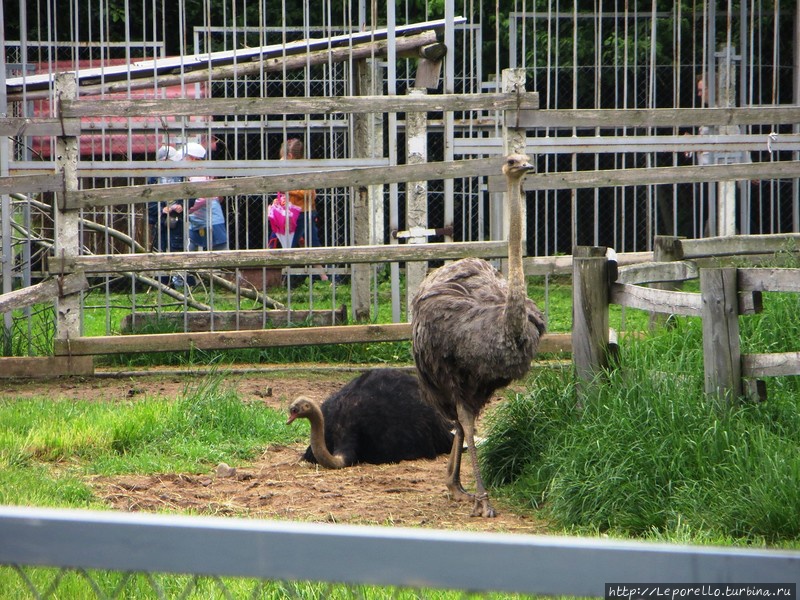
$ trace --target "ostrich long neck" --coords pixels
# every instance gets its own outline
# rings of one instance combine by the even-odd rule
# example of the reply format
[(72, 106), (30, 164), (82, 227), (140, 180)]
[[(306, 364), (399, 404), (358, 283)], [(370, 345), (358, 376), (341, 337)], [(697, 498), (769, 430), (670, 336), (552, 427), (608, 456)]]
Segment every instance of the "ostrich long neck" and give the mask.
[(522, 214), (521, 183), (522, 177), (516, 176), (508, 176), (509, 217), (508, 252), (508, 279), (509, 289), (506, 304), (505, 320), (508, 333), (515, 337), (521, 335), (526, 318), (525, 307), (525, 301), (527, 297), (522, 258)]
[(311, 425), (310, 445), (315, 458), (319, 464), (325, 468), (334, 469), (343, 468), (345, 465), (341, 457), (331, 454), (328, 449), (325, 442), (324, 427), (324, 418), (320, 408), (316, 405), (313, 405), (313, 412), (307, 417)]

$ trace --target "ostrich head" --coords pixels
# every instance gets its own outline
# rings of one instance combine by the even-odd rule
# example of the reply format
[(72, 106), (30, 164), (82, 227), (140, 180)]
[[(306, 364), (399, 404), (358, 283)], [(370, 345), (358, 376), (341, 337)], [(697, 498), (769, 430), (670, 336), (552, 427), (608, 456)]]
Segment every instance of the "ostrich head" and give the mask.
[(288, 425), (298, 418), (308, 418), (314, 411), (314, 404), (310, 399), (303, 396), (298, 396), (292, 403), (289, 408), (289, 416), (287, 422)]
[(532, 164), (531, 164), (528, 156), (523, 154), (511, 154), (506, 157), (502, 170), (503, 174), (510, 178), (519, 180), (527, 173), (536, 167)]

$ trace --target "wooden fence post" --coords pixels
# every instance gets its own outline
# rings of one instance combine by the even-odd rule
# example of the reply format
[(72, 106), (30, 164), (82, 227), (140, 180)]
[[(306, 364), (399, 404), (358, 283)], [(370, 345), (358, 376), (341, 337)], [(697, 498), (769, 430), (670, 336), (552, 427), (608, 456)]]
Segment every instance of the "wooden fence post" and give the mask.
[(742, 395), (741, 360), (738, 314), (737, 268), (700, 269), (700, 287), (702, 299), (702, 317), (705, 393), (726, 402), (731, 402)]
[[(64, 192), (57, 192), (54, 210), (54, 256), (50, 258), (49, 271), (57, 274), (59, 262), (63, 259), (77, 257), (80, 253), (81, 244), (80, 233), (80, 216), (77, 210), (63, 210), (66, 191), (76, 191), (78, 187), (77, 165), (78, 155), (78, 137), (62, 135), (57, 137), (56, 152), (56, 169), (64, 175)], [(69, 340), (79, 338), (81, 334), (81, 292), (58, 295), (55, 304), (56, 314), (55, 353), (69, 355)], [(77, 98), (77, 86), (75, 73), (65, 72), (56, 75), (55, 84), (55, 97), (58, 104), (57, 111), (61, 113), (61, 101), (68, 99), (73, 100)]]
[(598, 372), (608, 367), (608, 358), (607, 351), (609, 340), (608, 314), (609, 296), (608, 261), (605, 248), (589, 247), (576, 247), (573, 253), (573, 318), (572, 337), (573, 363), (579, 383), (590, 383)]
[[(678, 261), (683, 259), (683, 252), (681, 244), (681, 238), (673, 236), (666, 236), (658, 235), (654, 237), (653, 256), (653, 262), (665, 262)], [(668, 316), (662, 313), (651, 313), (649, 320), (649, 327), (652, 332), (658, 325), (663, 325), (666, 321)], [(680, 289), (682, 283), (670, 282), (652, 283), (650, 287), (657, 289), (671, 290), (675, 291)]]
[[(527, 129), (518, 126), (519, 111), (506, 111), (504, 115), (502, 135), (503, 135), (503, 151), (505, 155), (513, 153), (526, 153)], [(518, 94), (525, 92), (526, 78), (526, 70), (521, 68), (512, 69), (508, 68), (502, 71), (502, 92), (510, 94)], [(502, 237), (492, 239), (508, 240), (509, 222), (509, 206), (504, 194), (497, 194), (495, 202), (499, 202), (499, 210), (495, 210), (494, 214), (501, 217)], [(522, 232), (522, 245), (523, 255), (527, 255), (527, 203), (523, 201), (521, 214)], [(507, 272), (505, 265), (506, 261), (503, 261), (504, 266), (503, 270)], [(535, 161), (535, 156), (530, 158)], [(492, 230), (496, 230), (493, 225)]]
[[(407, 164), (426, 164), (428, 156), (427, 140), (428, 128), (427, 112), (407, 112), (406, 117), (406, 141), (407, 151), (406, 158)], [(428, 220), (428, 209), (427, 205), (428, 191), (427, 181), (409, 181), (406, 185), (406, 228), (412, 235), (415, 229), (424, 231), (429, 227)], [(411, 302), (415, 295), (427, 272), (428, 262), (407, 262), (405, 267), (406, 275), (406, 308), (409, 322), (411, 319)], [(427, 234), (423, 233), (418, 237), (409, 237), (408, 243), (427, 243)], [(418, 88), (412, 88), (408, 90), (409, 96), (426, 96), (427, 90)]]
[[(357, 188), (354, 193), (353, 206), (353, 245), (372, 245), (384, 242), (383, 201), (383, 185), (369, 185)], [(383, 113), (360, 113), (353, 115), (354, 129), (354, 139), (353, 156), (357, 158), (375, 158), (383, 155)], [(370, 277), (373, 270), (373, 264), (352, 264), (351, 269), (351, 292), (352, 316), (357, 321), (370, 321), (371, 294)], [(378, 60), (367, 59), (357, 62), (358, 83), (360, 95), (375, 96), (382, 93), (381, 78), (382, 69)]]

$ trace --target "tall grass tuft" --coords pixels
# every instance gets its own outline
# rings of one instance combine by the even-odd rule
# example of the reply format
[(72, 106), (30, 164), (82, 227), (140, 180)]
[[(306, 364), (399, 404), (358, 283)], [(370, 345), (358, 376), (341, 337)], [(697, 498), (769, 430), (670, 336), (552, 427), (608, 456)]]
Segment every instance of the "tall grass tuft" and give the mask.
[[(487, 441), (480, 449), (486, 478), (493, 486), (502, 486), (511, 499), (529, 506), (541, 506), (554, 523), (563, 527), (642, 535), (688, 528), (701, 536), (777, 542), (800, 539), (800, 472), (800, 404), (797, 393), (797, 378), (786, 377), (769, 380), (768, 400), (760, 405), (743, 401), (723, 407), (704, 397), (702, 326), (699, 319), (677, 319), (675, 326), (641, 340), (629, 339), (622, 344), (618, 369), (602, 374), (578, 401), (571, 371), (542, 373), (531, 381), (528, 393), (511, 398), (488, 417)], [(764, 343), (770, 342), (770, 351), (779, 351), (800, 338), (798, 318), (790, 314), (796, 300), (792, 295), (770, 298), (770, 314), (758, 319), (758, 326), (743, 325), (743, 344), (764, 353)]]
[[(83, 505), (91, 500), (91, 493), (82, 481), (86, 474), (114, 475), (135, 473), (202, 472), (223, 461), (235, 464), (251, 459), (269, 445), (294, 443), (302, 432), (285, 426), (284, 414), (259, 404), (243, 402), (235, 392), (224, 385), (224, 372), (192, 381), (178, 398), (142, 398), (123, 403), (9, 398), (0, 400), (0, 468), (5, 474), (0, 490), (0, 503), (48, 505)], [(6, 481), (15, 481), (15, 485), (5, 485)]]

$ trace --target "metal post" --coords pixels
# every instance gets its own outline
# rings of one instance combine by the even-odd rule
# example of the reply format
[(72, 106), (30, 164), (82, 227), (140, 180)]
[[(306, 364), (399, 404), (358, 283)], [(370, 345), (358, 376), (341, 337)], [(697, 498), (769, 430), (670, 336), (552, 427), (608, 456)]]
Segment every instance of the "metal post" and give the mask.
[[(13, 281), (12, 274), (14, 258), (12, 254), (11, 234), (12, 210), (10, 196), (3, 194), (0, 198), (0, 294), (6, 293), (13, 290)], [(11, 355), (11, 336), (13, 321), (11, 311), (2, 314), (3, 320), (0, 329), (0, 338), (2, 345), (2, 355)], [(6, 92), (6, 68), (0, 68), (0, 117), (8, 117), (8, 110)], [(0, 176), (8, 176), (9, 160), (9, 146), (5, 137), (0, 145)], [(0, 64), (7, 65), (5, 50), (5, 27), (3, 11), (0, 11)]]
[[(735, 49), (728, 45), (716, 55), (718, 59), (717, 66), (717, 90), (718, 94), (716, 106), (725, 108), (735, 106), (736, 72), (735, 62), (741, 58), (735, 54)], [(736, 235), (736, 181), (718, 181), (717, 208), (717, 236), (729, 236)], [(719, 133), (723, 135), (731, 135), (739, 133), (739, 126), (720, 126)], [(721, 153), (714, 153), (719, 157)]]

